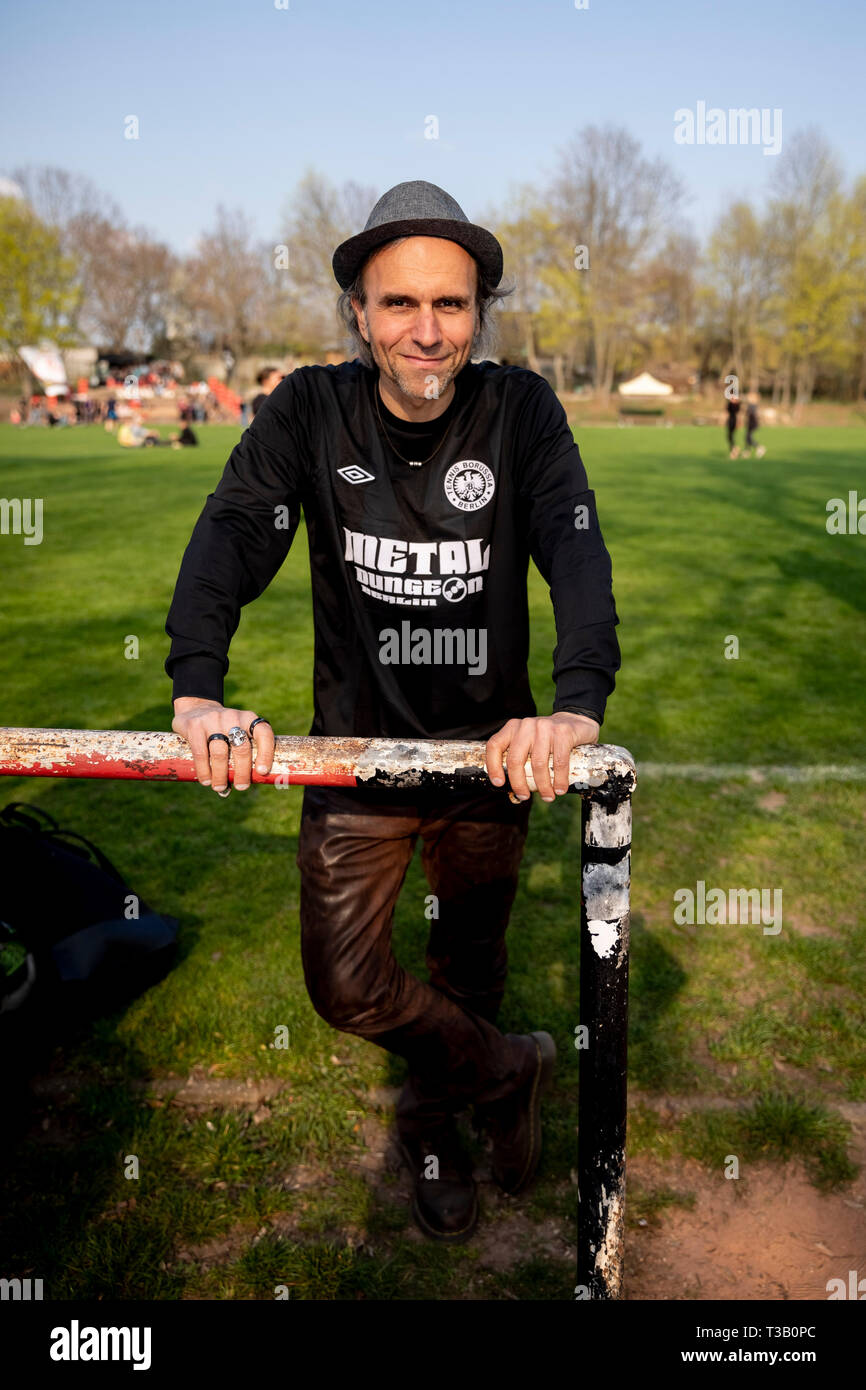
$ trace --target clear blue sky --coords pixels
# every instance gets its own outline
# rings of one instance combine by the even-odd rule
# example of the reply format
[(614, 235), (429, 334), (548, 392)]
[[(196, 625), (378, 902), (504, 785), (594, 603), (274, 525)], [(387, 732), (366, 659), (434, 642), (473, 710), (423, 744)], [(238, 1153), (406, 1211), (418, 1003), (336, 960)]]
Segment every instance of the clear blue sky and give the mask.
[[(818, 125), (833, 146), (848, 176), (866, 172), (866, 12), (861, 0), (591, 0), (588, 10), (576, 10), (573, 0), (443, 0), (430, 5), (394, 0), (290, 0), (283, 10), (268, 0), (147, 0), (142, 3), (44, 0), (14, 5), (6, 1), (0, 69), (0, 173), (28, 163), (51, 163), (88, 175), (115, 197), (129, 216), (184, 252), (211, 222), (218, 201), (246, 209), (264, 238), (277, 235), (285, 197), (310, 164), (338, 183), (351, 177), (382, 191), (405, 178), (427, 178), (449, 189), (471, 217), (502, 201), (511, 182), (535, 181), (554, 168), (556, 149), (588, 123), (622, 123), (640, 140), (646, 154), (666, 157), (685, 180), (691, 198), (686, 215), (701, 235), (733, 195), (761, 195), (775, 161), (758, 146), (680, 146), (673, 141), (675, 109), (698, 106), (782, 108), (782, 142), (807, 125)], [(123, 139), (123, 119), (133, 113), (140, 120), (140, 140)], [(439, 141), (424, 139), (424, 119), (431, 114), (439, 119)]]

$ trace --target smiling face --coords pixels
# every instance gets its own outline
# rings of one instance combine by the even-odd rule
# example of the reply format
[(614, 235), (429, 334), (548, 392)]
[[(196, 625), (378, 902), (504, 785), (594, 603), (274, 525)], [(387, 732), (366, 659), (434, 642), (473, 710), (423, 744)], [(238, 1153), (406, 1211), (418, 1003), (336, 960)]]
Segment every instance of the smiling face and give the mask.
[(413, 236), (399, 242), (387, 244), (366, 264), (363, 274), (367, 301), (365, 307), (352, 298), (360, 332), (368, 343), (380, 374), (380, 390), (389, 408), (404, 419), (433, 419), (447, 407), (453, 395), (452, 381), (470, 358), (473, 340), (479, 328), (476, 299), (477, 267), (473, 257), (458, 244), (439, 237)]

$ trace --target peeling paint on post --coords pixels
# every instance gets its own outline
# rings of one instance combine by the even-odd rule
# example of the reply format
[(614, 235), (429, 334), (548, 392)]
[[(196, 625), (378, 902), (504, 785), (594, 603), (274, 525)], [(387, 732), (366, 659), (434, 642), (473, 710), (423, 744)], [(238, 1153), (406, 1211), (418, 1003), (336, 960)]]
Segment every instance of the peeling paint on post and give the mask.
[[(276, 736), (272, 771), (264, 777), (252, 770), (252, 783), (277, 783), (282, 786), (310, 784), (404, 788), (434, 787), (440, 790), (491, 787), (485, 766), (485, 743), (473, 741), (304, 736)], [(22, 776), (130, 779), (195, 782), (195, 772), (188, 744), (175, 732), (0, 727), (0, 776)], [(634, 767), (627, 751), (615, 745), (586, 745), (572, 751), (569, 777), (571, 790), (614, 798)], [(524, 767), (530, 791), (537, 790), (530, 761)], [(233, 781), (234, 769), (229, 762), (229, 782)]]
[(588, 1027), (588, 1046), (580, 1051), (578, 1123), (578, 1226), (577, 1281), (595, 1301), (622, 1298), (627, 1092), (627, 1044), (631, 799), (635, 781), (633, 772), (612, 794), (585, 793), (582, 805), (582, 877), (580, 939), (580, 1022)]

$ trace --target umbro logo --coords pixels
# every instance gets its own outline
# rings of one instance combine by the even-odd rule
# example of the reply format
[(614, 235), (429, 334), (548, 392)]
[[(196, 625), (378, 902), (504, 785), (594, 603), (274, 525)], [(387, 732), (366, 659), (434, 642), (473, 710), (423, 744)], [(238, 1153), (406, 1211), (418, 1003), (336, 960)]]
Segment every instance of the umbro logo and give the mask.
[(337, 470), (338, 474), (347, 481), (353, 484), (357, 484), (375, 480), (375, 476), (358, 465), (350, 465)]

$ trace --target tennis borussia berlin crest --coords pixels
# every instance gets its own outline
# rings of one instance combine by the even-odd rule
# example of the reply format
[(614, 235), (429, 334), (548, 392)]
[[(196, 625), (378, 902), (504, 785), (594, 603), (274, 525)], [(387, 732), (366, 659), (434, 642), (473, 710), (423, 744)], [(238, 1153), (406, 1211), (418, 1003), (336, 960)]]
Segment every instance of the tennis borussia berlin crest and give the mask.
[(475, 460), (464, 460), (451, 465), (444, 479), (444, 490), (449, 501), (457, 508), (465, 512), (475, 511), (485, 506), (492, 496), (495, 488), (495, 480), (493, 474), (485, 463)]

